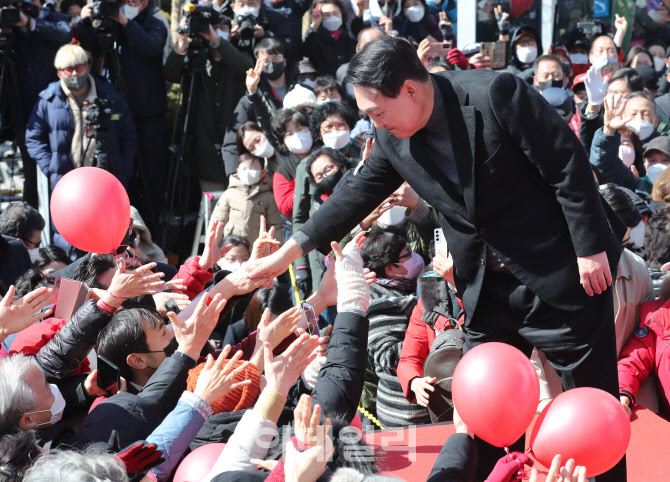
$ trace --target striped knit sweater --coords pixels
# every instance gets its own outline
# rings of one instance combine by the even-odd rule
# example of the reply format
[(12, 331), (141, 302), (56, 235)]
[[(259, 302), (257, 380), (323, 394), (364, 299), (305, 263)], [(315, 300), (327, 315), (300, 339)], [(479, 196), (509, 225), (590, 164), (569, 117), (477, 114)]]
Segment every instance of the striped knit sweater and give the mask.
[(379, 378), (377, 397), (377, 417), (385, 428), (430, 423), (430, 418), (427, 409), (409, 401), (405, 398), (396, 372), (405, 335), (411, 314), (417, 302), (416, 295), (386, 287), (376, 283), (371, 285), (371, 300), (367, 314), (370, 324), (368, 343), (369, 364)]

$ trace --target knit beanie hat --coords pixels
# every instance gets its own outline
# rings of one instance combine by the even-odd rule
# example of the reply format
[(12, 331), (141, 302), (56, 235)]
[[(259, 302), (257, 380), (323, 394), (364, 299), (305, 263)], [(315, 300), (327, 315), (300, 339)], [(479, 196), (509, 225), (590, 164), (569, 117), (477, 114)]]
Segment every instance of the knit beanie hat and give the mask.
[[(258, 369), (255, 365), (249, 364), (246, 369), (237, 375), (234, 380), (235, 383), (250, 379), (251, 383), (234, 389), (225, 396), (215, 401), (210, 405), (214, 413), (237, 411), (252, 407), (258, 393), (260, 384), (260, 373)], [(187, 382), (187, 389), (192, 392), (194, 391), (200, 374), (205, 364), (201, 363), (189, 371)], [(245, 361), (238, 360), (233, 366), (233, 370), (237, 369)]]
[(283, 108), (295, 108), (306, 105), (313, 106), (317, 105), (317, 100), (315, 94), (310, 90), (301, 85), (297, 85), (285, 95), (283, 102)]

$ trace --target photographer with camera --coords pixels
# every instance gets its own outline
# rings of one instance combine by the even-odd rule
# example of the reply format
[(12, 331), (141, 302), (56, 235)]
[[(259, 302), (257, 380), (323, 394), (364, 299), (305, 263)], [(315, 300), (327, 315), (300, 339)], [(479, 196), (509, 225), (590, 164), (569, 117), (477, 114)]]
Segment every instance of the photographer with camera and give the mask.
[[(37, 207), (36, 164), (28, 155), (24, 144), (25, 127), (31, 112), (40, 92), (57, 79), (56, 71), (53, 67), (53, 59), (59, 47), (72, 39), (73, 32), (68, 22), (68, 17), (56, 11), (53, 3), (44, 3), (39, 0), (0, 0), (2, 10), (0, 16), (0, 50), (3, 75), (0, 97), (5, 97), (7, 110), (0, 113), (4, 121), (3, 127), (10, 125), (13, 129), (13, 136), (20, 148), (24, 165), (24, 200), (32, 205)], [(14, 73), (7, 70), (14, 68)]]
[[(193, 21), (197, 16), (197, 12), (188, 16), (191, 24), (187, 24), (187, 16), (182, 18), (178, 37), (175, 46), (168, 56), (164, 69), (166, 80), (182, 84), (183, 92), (188, 92), (186, 83), (195, 82), (193, 92), (192, 123), (188, 134), (193, 135), (193, 149), (189, 161), (192, 173), (199, 178), (202, 191), (213, 191), (224, 190), (227, 184), (227, 177), (217, 146), (220, 142), (237, 103), (244, 93), (245, 72), (253, 66), (250, 56), (239, 51), (227, 40), (230, 30), (230, 20), (220, 15), (216, 17), (219, 23), (206, 25), (207, 30), (190, 36), (188, 31), (193, 29)], [(196, 56), (205, 56), (201, 61)], [(196, 64), (203, 61), (201, 66)]]
[[(60, 48), (55, 57), (54, 64), (60, 80), (51, 84), (40, 94), (29, 120), (26, 133), (26, 145), (29, 153), (49, 179), (51, 191), (62, 176), (74, 168), (90, 165), (96, 152), (96, 140), (87, 135), (89, 130), (104, 130), (110, 171), (127, 187), (133, 172), (133, 164), (137, 143), (135, 126), (127, 103), (111, 84), (100, 78), (89, 75), (88, 55), (80, 46), (70, 44)], [(67, 251), (71, 246), (55, 231), (54, 243)], [(107, 100), (105, 109), (99, 109), (102, 99)], [(99, 125), (92, 125), (92, 121)], [(92, 108), (92, 112), (86, 110)]]
[[(105, 16), (115, 22), (114, 29), (116, 43), (110, 46), (118, 58), (119, 72), (110, 67), (110, 79), (125, 97), (130, 107), (137, 131), (138, 150), (141, 172), (150, 177), (146, 182), (151, 210), (140, 209), (147, 222), (156, 222), (164, 198), (167, 167), (167, 131), (165, 121), (167, 103), (165, 79), (163, 75), (163, 51), (168, 31), (164, 24), (154, 16), (155, 6), (154, 0), (128, 0), (121, 7), (119, 0), (98, 0), (82, 9), (78, 31), (82, 46), (98, 55), (100, 49), (96, 48), (97, 36), (96, 26), (99, 20), (97, 16)], [(142, 179), (133, 179), (130, 195), (134, 205), (146, 206), (138, 200)]]

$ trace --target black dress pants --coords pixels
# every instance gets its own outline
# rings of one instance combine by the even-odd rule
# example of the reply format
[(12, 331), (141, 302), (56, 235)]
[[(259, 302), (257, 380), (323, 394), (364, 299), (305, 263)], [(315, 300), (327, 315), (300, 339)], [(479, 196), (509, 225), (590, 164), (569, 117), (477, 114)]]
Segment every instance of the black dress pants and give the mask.
[[(580, 387), (593, 387), (601, 389), (619, 398), (612, 287), (602, 294), (591, 297), (581, 309), (573, 311), (561, 310), (545, 303), (510, 273), (487, 270), (474, 316), (465, 323), (465, 351), (485, 342), (502, 342), (512, 345), (530, 357), (534, 346), (543, 352), (560, 377), (564, 390)], [(478, 476), (485, 480), (499, 458), (504, 455), (504, 451), (478, 439), (480, 451)], [(614, 468), (596, 478), (597, 482), (626, 482), (626, 463), (624, 457)], [(521, 437), (510, 449), (524, 451), (525, 437)]]

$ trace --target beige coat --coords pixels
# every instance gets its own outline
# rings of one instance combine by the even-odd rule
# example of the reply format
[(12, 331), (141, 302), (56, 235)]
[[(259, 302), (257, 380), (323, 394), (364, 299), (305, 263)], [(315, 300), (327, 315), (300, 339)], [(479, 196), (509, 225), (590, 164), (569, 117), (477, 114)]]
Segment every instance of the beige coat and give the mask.
[(266, 219), (266, 226), (269, 231), (271, 225), (275, 227), (275, 239), (281, 235), (281, 216), (275, 202), (270, 182), (263, 182), (250, 186), (241, 183), (237, 175), (233, 174), (229, 178), (229, 186), (217, 203), (212, 213), (212, 220), (216, 219), (224, 224), (223, 237), (233, 234), (246, 238), (251, 245), (258, 238), (260, 226), (260, 216), (264, 215)]

